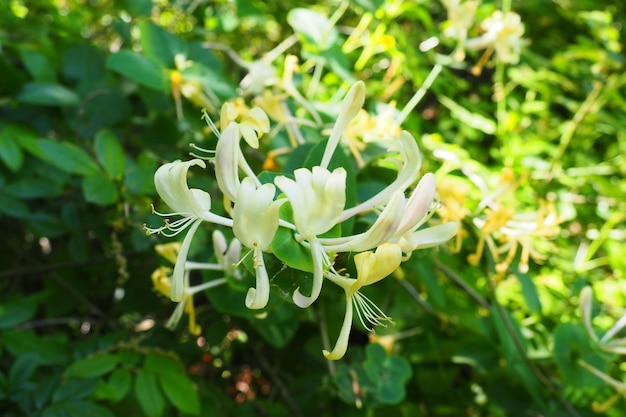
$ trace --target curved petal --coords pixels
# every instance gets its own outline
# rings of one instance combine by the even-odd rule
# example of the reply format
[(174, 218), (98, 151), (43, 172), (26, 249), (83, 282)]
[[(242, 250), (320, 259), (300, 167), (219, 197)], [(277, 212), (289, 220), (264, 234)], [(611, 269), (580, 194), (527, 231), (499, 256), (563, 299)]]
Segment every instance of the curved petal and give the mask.
[(346, 295), (346, 311), (340, 333), (332, 351), (323, 350), (324, 357), (329, 360), (337, 360), (342, 358), (347, 350), (349, 339), (349, 337), (352, 325), (353, 314), (352, 297)]
[[(199, 166), (205, 169), (206, 165), (205, 162), (199, 158), (184, 162), (178, 160), (163, 165), (157, 169), (154, 178), (155, 189), (163, 201), (176, 213), (189, 213), (193, 211), (189, 200), (190, 191), (187, 182), (187, 172), (191, 166)], [(210, 207), (210, 197), (209, 199), (209, 209)]]
[(185, 288), (185, 279), (186, 268), (185, 266), (190, 246), (193, 239), (194, 235), (202, 221), (203, 220), (196, 220), (189, 229), (180, 248), (172, 276), (170, 298), (172, 301), (179, 302), (183, 300)]
[(295, 304), (302, 308), (307, 308), (318, 298), (322, 288), (326, 254), (320, 243), (316, 239), (310, 242), (311, 247), (310, 248), (312, 255), (313, 266), (314, 266), (311, 296), (305, 296), (301, 294), (299, 286), (294, 292), (292, 298)]
[(451, 239), (458, 232), (458, 226), (456, 222), (449, 222), (422, 229), (415, 232), (407, 233), (403, 236), (401, 238), (399, 243), (404, 253), (410, 253), (418, 249), (423, 249), (437, 246)]
[(430, 208), (435, 196), (436, 187), (434, 174), (428, 173), (423, 176), (413, 192), (406, 205), (405, 214), (404, 212), (403, 220), (398, 227), (396, 234), (400, 235), (419, 226)]
[(400, 135), (400, 149), (402, 156), (403, 164), (398, 173), (397, 178), (380, 192), (368, 200), (354, 207), (344, 210), (340, 217), (339, 222), (343, 221), (357, 214), (368, 211), (377, 206), (379, 206), (389, 199), (395, 192), (399, 191), (403, 192), (416, 179), (421, 167), (421, 155), (416, 142), (412, 135), (406, 131), (402, 131)]
[(218, 185), (223, 194), (232, 201), (236, 201), (237, 192), (240, 185), (238, 163), (240, 150), (239, 145), (240, 136), (238, 126), (234, 123), (230, 123), (224, 130), (217, 143), (215, 154), (215, 174)]
[(251, 309), (261, 309), (265, 307), (269, 301), (270, 289), (269, 279), (263, 257), (263, 252), (259, 249), (255, 247), (254, 254), (254, 263), (256, 275), (256, 288), (249, 288), (247, 293), (245, 302), (247, 307)]

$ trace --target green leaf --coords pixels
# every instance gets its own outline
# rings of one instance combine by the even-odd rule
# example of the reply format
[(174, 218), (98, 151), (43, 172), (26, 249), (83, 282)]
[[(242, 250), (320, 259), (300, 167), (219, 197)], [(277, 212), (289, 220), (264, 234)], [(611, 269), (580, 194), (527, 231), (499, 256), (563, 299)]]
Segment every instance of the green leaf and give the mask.
[[(293, 230), (282, 227), (279, 228), (271, 244), (272, 253), (285, 264), (292, 268), (308, 272), (314, 271), (311, 252), (295, 239)], [(288, 204), (283, 204), (280, 209), (280, 217), (288, 221), (292, 219), (292, 207)]]
[(20, 177), (15, 181), (7, 185), (4, 189), (7, 193), (14, 197), (21, 199), (52, 198), (56, 196), (60, 193), (62, 188), (59, 184), (52, 181), (48, 178), (30, 177)]
[(158, 417), (163, 414), (165, 406), (165, 402), (162, 394), (158, 386), (156, 374), (151, 371), (141, 369), (136, 376), (134, 390), (136, 396), (145, 414), (149, 417)]
[(186, 376), (179, 373), (171, 373), (165, 374), (163, 373), (159, 375), (159, 381), (165, 395), (174, 406), (182, 412), (190, 414), (197, 415), (200, 413), (200, 403), (197, 391), (193, 384)]
[(98, 385), (98, 379), (68, 379), (53, 393), (53, 401), (58, 402), (69, 400), (75, 400), (85, 398), (95, 391)]
[(24, 48), (20, 48), (19, 51), (23, 64), (31, 75), (36, 81), (55, 83), (57, 80), (55, 71), (47, 58), (42, 54)]
[(156, 169), (136, 165), (129, 168), (124, 178), (124, 184), (130, 192), (136, 195), (155, 194), (154, 177)]
[(78, 95), (73, 91), (61, 85), (57, 84), (38, 82), (32, 82), (24, 85), (17, 96), (17, 100), (23, 103), (48, 106), (75, 106), (79, 104), (80, 100)]
[[(76, 44), (72, 46), (63, 53), (62, 62), (62, 75), (68, 79), (93, 82), (99, 80), (104, 79), (106, 73), (104, 65), (105, 63), (105, 56), (102, 50), (94, 45), (85, 43), (81, 44)], [(87, 105), (95, 97), (90, 97), (90, 101), (87, 101)], [(86, 96), (85, 92), (81, 92)]]
[(108, 385), (114, 390), (115, 394), (115, 398), (111, 399), (115, 401), (119, 401), (123, 398), (129, 393), (132, 383), (132, 376), (129, 370), (123, 368), (119, 368), (114, 371), (109, 378)]
[(107, 68), (120, 74), (123, 75), (139, 84), (164, 93), (168, 91), (165, 75), (165, 70), (160, 64), (132, 51), (123, 50), (109, 56), (106, 63)]
[(17, 139), (11, 134), (5, 134), (5, 129), (1, 127), (0, 134), (0, 159), (11, 171), (16, 172), (21, 168), (24, 160), (22, 151), (18, 144)]
[(42, 152), (40, 158), (66, 172), (81, 175), (92, 175), (99, 172), (98, 166), (92, 158), (82, 149), (68, 142), (57, 142), (47, 139), (39, 139), (38, 146)]
[(117, 355), (111, 354), (102, 354), (100, 355), (96, 355), (79, 360), (75, 362), (67, 368), (64, 374), (66, 377), (83, 378), (94, 378), (105, 374), (109, 372), (117, 366), (119, 359)]
[(384, 4), (384, 0), (354, 0), (356, 1), (354, 2), (367, 11), (371, 13), (375, 12)]
[(0, 191), (0, 201), (2, 202), (0, 205), (0, 212), (13, 217), (20, 218), (26, 218), (30, 216), (30, 211), (27, 205), (20, 200), (13, 197), (14, 196), (9, 195), (3, 191)]
[(43, 365), (50, 364), (56, 364), (65, 363), (67, 353), (62, 343), (51, 337), (43, 337), (35, 335), (33, 332), (24, 330), (19, 331), (11, 330), (7, 330), (2, 332), (2, 342), (4, 347), (14, 356), (18, 356), (32, 354), (36, 357), (38, 362)]
[(574, 323), (560, 323), (556, 328), (554, 332), (554, 358), (563, 376), (563, 380), (569, 385), (580, 388), (586, 387), (599, 389), (605, 385), (603, 381), (579, 364), (581, 360), (603, 373), (608, 372), (608, 367), (607, 360), (603, 359), (599, 354), (595, 352), (582, 325)]
[(279, 349), (284, 347), (291, 341), (299, 327), (298, 311), (294, 305), (285, 303), (277, 308), (269, 311), (267, 316), (263, 319), (254, 319), (254, 327), (267, 343), (274, 347)]
[[(520, 283), (522, 288), (522, 294), (529, 310), (531, 312), (535, 314), (541, 314), (542, 310), (542, 305), (535, 285), (530, 275), (526, 273), (522, 273), (518, 271), (513, 271), (515, 275)], [(518, 269), (515, 265), (513, 269)]]
[(144, 368), (157, 374), (180, 374), (182, 371), (182, 364), (178, 361), (172, 357), (161, 354), (149, 354), (146, 358), (144, 364)]
[(37, 360), (36, 356), (27, 354), (16, 357), (17, 358), (9, 370), (8, 379), (9, 384), (15, 389), (19, 388), (23, 384), (31, 378), (39, 364)]
[(0, 304), (0, 329), (10, 328), (22, 323), (30, 319), (35, 315), (37, 304), (36, 299), (31, 296), (31, 297), (15, 299), (10, 301), (4, 302)]
[(116, 417), (111, 411), (104, 407), (90, 401), (86, 401), (69, 401), (64, 403), (63, 407), (66, 413), (71, 417)]
[(141, 35), (140, 39), (143, 51), (148, 58), (157, 60), (163, 64), (166, 68), (174, 68), (174, 59), (177, 54), (186, 55), (186, 49), (184, 44), (180, 39), (154, 23), (150, 20), (144, 20), (139, 23), (139, 28)]
[(112, 178), (117, 179), (121, 178), (123, 174), (125, 166), (125, 155), (121, 145), (117, 137), (112, 132), (105, 130), (100, 132), (96, 135), (95, 142), (95, 147), (96, 157), (105, 170)]
[(98, 173), (96, 174), (84, 177), (82, 184), (83, 192), (86, 201), (103, 206), (114, 204), (119, 198), (117, 187), (107, 176), (102, 173)]

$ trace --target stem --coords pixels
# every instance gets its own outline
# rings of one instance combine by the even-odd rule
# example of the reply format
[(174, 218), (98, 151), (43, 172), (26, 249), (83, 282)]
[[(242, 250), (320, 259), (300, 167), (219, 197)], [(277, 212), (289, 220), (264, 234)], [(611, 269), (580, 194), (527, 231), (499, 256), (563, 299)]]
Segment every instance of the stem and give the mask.
[(405, 106), (401, 112), (396, 119), (396, 124), (401, 125), (411, 112), (417, 105), (434, 82), (441, 71), (443, 67), (441, 64), (436, 64), (431, 71), (421, 86)]

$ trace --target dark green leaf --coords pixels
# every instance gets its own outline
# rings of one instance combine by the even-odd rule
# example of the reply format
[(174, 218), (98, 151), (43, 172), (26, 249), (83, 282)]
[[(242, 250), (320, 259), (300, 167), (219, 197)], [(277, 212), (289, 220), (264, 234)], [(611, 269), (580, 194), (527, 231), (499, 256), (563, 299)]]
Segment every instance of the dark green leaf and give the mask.
[(190, 414), (197, 415), (200, 413), (200, 403), (197, 390), (189, 379), (184, 375), (180, 373), (171, 373), (165, 374), (163, 373), (159, 375), (159, 381), (165, 395), (174, 406), (182, 412)]
[(9, 384), (15, 389), (19, 389), (20, 386), (31, 378), (38, 366), (37, 356), (28, 354), (19, 356), (17, 358), (9, 370), (8, 379)]
[(119, 199), (117, 187), (107, 176), (102, 173), (98, 173), (93, 175), (85, 176), (82, 183), (83, 193), (85, 200), (91, 203), (104, 206), (113, 204)]
[(69, 48), (63, 55), (63, 61), (62, 70), (63, 76), (69, 79), (87, 81), (94, 82), (92, 81), (103, 79), (106, 73), (104, 65), (105, 61), (104, 55), (102, 51), (93, 45), (85, 44), (78, 44)]
[(97, 387), (98, 383), (97, 379), (70, 379), (63, 382), (61, 386), (55, 391), (52, 398), (56, 402), (83, 399), (90, 395)]
[(22, 167), (23, 161), (23, 154), (21, 149), (18, 144), (17, 138), (9, 132), (5, 133), (5, 128), (0, 128), (0, 160), (12, 171), (17, 172)]
[(141, 406), (145, 414), (149, 417), (158, 417), (163, 414), (165, 406), (165, 402), (162, 394), (158, 386), (156, 374), (151, 371), (142, 369), (136, 375), (134, 391)]
[(61, 85), (57, 84), (38, 82), (31, 82), (23, 86), (17, 97), (18, 101), (24, 103), (48, 106), (75, 106), (79, 104), (80, 100), (78, 95), (73, 91)]
[(21, 201), (8, 194), (3, 191), (0, 191), (0, 201), (3, 203), (0, 203), (0, 212), (13, 217), (20, 218), (25, 218), (29, 217), (30, 213), (28, 206)]
[(65, 172), (82, 175), (92, 175), (99, 172), (98, 166), (90, 156), (82, 149), (68, 142), (57, 142), (45, 139), (38, 140), (38, 145), (42, 152), (41, 158)]
[(299, 323), (297, 307), (291, 304), (284, 303), (277, 308), (269, 311), (267, 316), (263, 319), (254, 319), (255, 328), (267, 343), (276, 348), (281, 348), (286, 346), (293, 338), (299, 326)]
[(177, 360), (169, 356), (161, 354), (149, 354), (146, 358), (144, 364), (144, 369), (148, 370), (155, 373), (164, 375), (179, 374), (182, 372), (182, 364)]
[(25, 298), (13, 299), (13, 300), (0, 303), (0, 329), (10, 328), (22, 323), (32, 318), (35, 314), (37, 305), (36, 300), (32, 297)]
[(99, 354), (101, 355), (96, 355), (79, 360), (70, 365), (66, 370), (64, 374), (66, 377), (83, 378), (91, 378), (100, 376), (109, 372), (117, 366), (119, 359), (117, 355), (111, 354)]
[(67, 413), (70, 417), (116, 417), (111, 411), (104, 407), (90, 401), (68, 401), (64, 403), (64, 408)]
[(106, 64), (108, 69), (121, 74), (143, 86), (162, 92), (168, 92), (165, 74), (165, 70), (160, 64), (132, 51), (123, 50), (109, 56)]
[(95, 150), (98, 160), (108, 174), (115, 179), (119, 179), (123, 175), (125, 164), (125, 155), (121, 145), (117, 137), (109, 131), (105, 130), (97, 133), (95, 140)]

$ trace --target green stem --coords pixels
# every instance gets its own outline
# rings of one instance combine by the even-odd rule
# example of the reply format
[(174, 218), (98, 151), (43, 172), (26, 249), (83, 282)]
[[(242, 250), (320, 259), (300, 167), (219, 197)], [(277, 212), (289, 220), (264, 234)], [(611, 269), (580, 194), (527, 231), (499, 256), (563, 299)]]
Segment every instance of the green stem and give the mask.
[(403, 123), (413, 109), (417, 106), (428, 90), (432, 85), (441, 71), (443, 67), (441, 64), (436, 64), (432, 69), (420, 88), (416, 92), (403, 109), (396, 119), (396, 122), (399, 126)]

